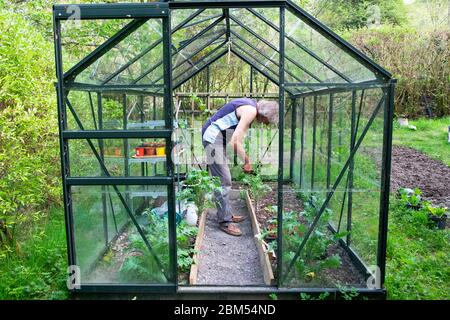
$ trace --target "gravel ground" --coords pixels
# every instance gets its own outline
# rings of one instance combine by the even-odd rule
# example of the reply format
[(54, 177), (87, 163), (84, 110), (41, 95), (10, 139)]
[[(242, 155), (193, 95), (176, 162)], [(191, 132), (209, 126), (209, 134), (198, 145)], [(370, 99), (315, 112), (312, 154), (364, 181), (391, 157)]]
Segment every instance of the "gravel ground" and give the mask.
[(248, 216), (246, 220), (238, 224), (244, 234), (240, 237), (236, 237), (229, 235), (218, 229), (216, 210), (210, 210), (206, 222), (204, 238), (200, 251), (199, 259), (198, 282), (199, 285), (234, 285), (238, 286), (247, 285), (264, 285), (263, 273), (261, 267), (248, 213), (245, 202), (241, 199), (231, 200), (231, 205), (236, 215)]

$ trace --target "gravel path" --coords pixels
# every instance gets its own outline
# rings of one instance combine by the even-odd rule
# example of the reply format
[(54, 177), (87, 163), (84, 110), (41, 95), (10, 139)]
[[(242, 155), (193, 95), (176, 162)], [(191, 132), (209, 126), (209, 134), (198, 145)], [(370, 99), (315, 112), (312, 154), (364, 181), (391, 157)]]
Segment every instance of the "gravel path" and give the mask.
[(261, 267), (257, 250), (246, 205), (244, 201), (240, 199), (235, 199), (230, 201), (235, 214), (247, 216), (246, 220), (238, 224), (244, 234), (240, 237), (236, 237), (229, 235), (218, 229), (217, 219), (215, 210), (210, 210), (206, 222), (204, 238), (200, 251), (199, 258), (198, 285), (234, 285), (238, 286), (249, 285), (264, 285), (263, 273)]

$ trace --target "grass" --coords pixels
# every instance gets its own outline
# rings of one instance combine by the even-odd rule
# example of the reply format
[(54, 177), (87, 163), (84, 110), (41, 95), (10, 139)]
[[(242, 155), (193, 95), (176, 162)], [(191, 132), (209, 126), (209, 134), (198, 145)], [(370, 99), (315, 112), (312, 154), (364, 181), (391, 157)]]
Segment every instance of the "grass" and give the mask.
[[(398, 200), (392, 198), (391, 203), (388, 240), (386, 285), (390, 299), (420, 299), (424, 300), (447, 299), (450, 295), (450, 269), (448, 263), (450, 259), (450, 234), (448, 229), (443, 231), (431, 229), (428, 225), (426, 212), (410, 210), (401, 205)], [(394, 126), (394, 145), (406, 146), (420, 151), (432, 158), (440, 161), (450, 166), (450, 146), (448, 142), (448, 127), (450, 123), (450, 117), (438, 119), (421, 119), (410, 121), (411, 124), (417, 127), (417, 131), (399, 127), (396, 122)]]
[(54, 208), (50, 210), (47, 221), (42, 220), (35, 225), (29, 237), (21, 243), (22, 254), (13, 253), (7, 258), (0, 259), (0, 300), (15, 299), (65, 299), (69, 296), (66, 287), (66, 278), (67, 258), (64, 218), (62, 208)]
[(440, 299), (447, 300), (450, 296), (450, 269), (448, 263), (450, 259), (450, 230), (436, 230), (429, 226), (426, 210), (416, 211), (408, 209), (397, 200), (393, 199), (391, 204), (388, 240), (386, 285), (389, 299), (408, 300), (435, 300)]
[(406, 128), (400, 128), (396, 122), (395, 125), (393, 140), (394, 145), (399, 145), (411, 147), (420, 151), (432, 158), (440, 161), (450, 166), (450, 145), (448, 142), (448, 128), (450, 125), (450, 117), (438, 119), (421, 119), (410, 121), (411, 124), (417, 127), (417, 132)]

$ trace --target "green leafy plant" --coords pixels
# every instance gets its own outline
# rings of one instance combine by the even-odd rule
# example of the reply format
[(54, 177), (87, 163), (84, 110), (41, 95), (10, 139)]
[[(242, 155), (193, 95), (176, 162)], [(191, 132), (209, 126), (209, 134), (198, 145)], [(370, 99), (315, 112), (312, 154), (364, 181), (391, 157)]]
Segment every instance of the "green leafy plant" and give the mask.
[(325, 292), (316, 297), (309, 294), (303, 293), (300, 294), (300, 298), (301, 300), (312, 301), (321, 301), (325, 300), (329, 298), (330, 294), (329, 292)]
[(430, 204), (427, 204), (426, 207), (428, 213), (435, 217), (439, 218), (443, 218), (447, 213), (447, 209), (449, 208), (443, 207), (436, 207)]
[(197, 105), (198, 109), (202, 112), (202, 119), (205, 120), (213, 114), (213, 112), (210, 108), (209, 110), (209, 106), (205, 104), (203, 99), (194, 94), (193, 93), (190, 97), (192, 102), (196, 105)]
[(420, 209), (423, 205), (421, 196), (422, 192), (419, 188), (413, 189), (415, 190), (405, 188), (401, 188), (399, 191), (400, 199), (403, 204), (404, 205), (409, 208), (414, 209)]
[[(119, 271), (121, 280), (125, 282), (136, 281), (152, 281), (158, 283), (162, 283), (166, 282), (163, 272), (159, 267), (153, 254), (149, 251), (140, 235), (136, 232), (129, 236), (131, 243), (128, 249), (127, 257)], [(166, 217), (161, 218), (151, 214), (148, 216), (149, 222), (144, 229), (147, 238), (152, 245), (153, 251), (162, 264), (165, 270), (169, 270), (169, 257), (168, 222)], [(177, 227), (177, 254), (178, 268), (179, 272), (184, 273), (189, 272), (190, 268), (193, 263), (192, 257), (195, 252), (193, 248), (195, 238), (198, 231), (197, 227), (188, 225), (184, 220)]]
[(340, 284), (337, 284), (337, 287), (342, 296), (343, 299), (349, 301), (353, 300), (359, 297), (359, 293), (358, 293), (356, 288), (348, 288)]
[(255, 202), (255, 210), (258, 210), (258, 203), (266, 194), (272, 190), (270, 186), (269, 186), (265, 183), (264, 182), (259, 172), (254, 173), (256, 174), (249, 175), (245, 175), (245, 177), (243, 177), (242, 182), (249, 187), (249, 190), (252, 198)]
[[(333, 234), (328, 231), (327, 225), (332, 213), (331, 209), (326, 209), (318, 223), (315, 229), (311, 234), (303, 249), (302, 253), (295, 264), (296, 276), (306, 282), (310, 282), (321, 276), (321, 270), (338, 268), (342, 265), (340, 256), (336, 254), (330, 256), (328, 252), (330, 247), (334, 245), (338, 240), (347, 236), (349, 232), (344, 232)], [(316, 196), (312, 196), (309, 202), (305, 202), (305, 210), (302, 212), (285, 212), (283, 219), (283, 231), (284, 241), (285, 261), (292, 261), (297, 249), (303, 241), (305, 235), (316, 216), (318, 212), (318, 208), (323, 200)]]
[(185, 200), (196, 203), (195, 204), (201, 213), (205, 208), (214, 206), (213, 196), (215, 192), (221, 192), (221, 185), (219, 177), (211, 177), (207, 171), (203, 170), (191, 170), (187, 175), (186, 179), (183, 183), (183, 188), (178, 194), (178, 199)]

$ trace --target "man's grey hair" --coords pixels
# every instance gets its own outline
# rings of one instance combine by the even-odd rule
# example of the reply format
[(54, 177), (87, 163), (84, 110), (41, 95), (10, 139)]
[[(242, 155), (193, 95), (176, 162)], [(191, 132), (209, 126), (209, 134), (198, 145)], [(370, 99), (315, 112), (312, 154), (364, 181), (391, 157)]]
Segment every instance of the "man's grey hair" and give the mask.
[(267, 118), (271, 124), (278, 124), (279, 118), (279, 106), (278, 102), (274, 101), (262, 100), (257, 103), (257, 110), (258, 114)]

